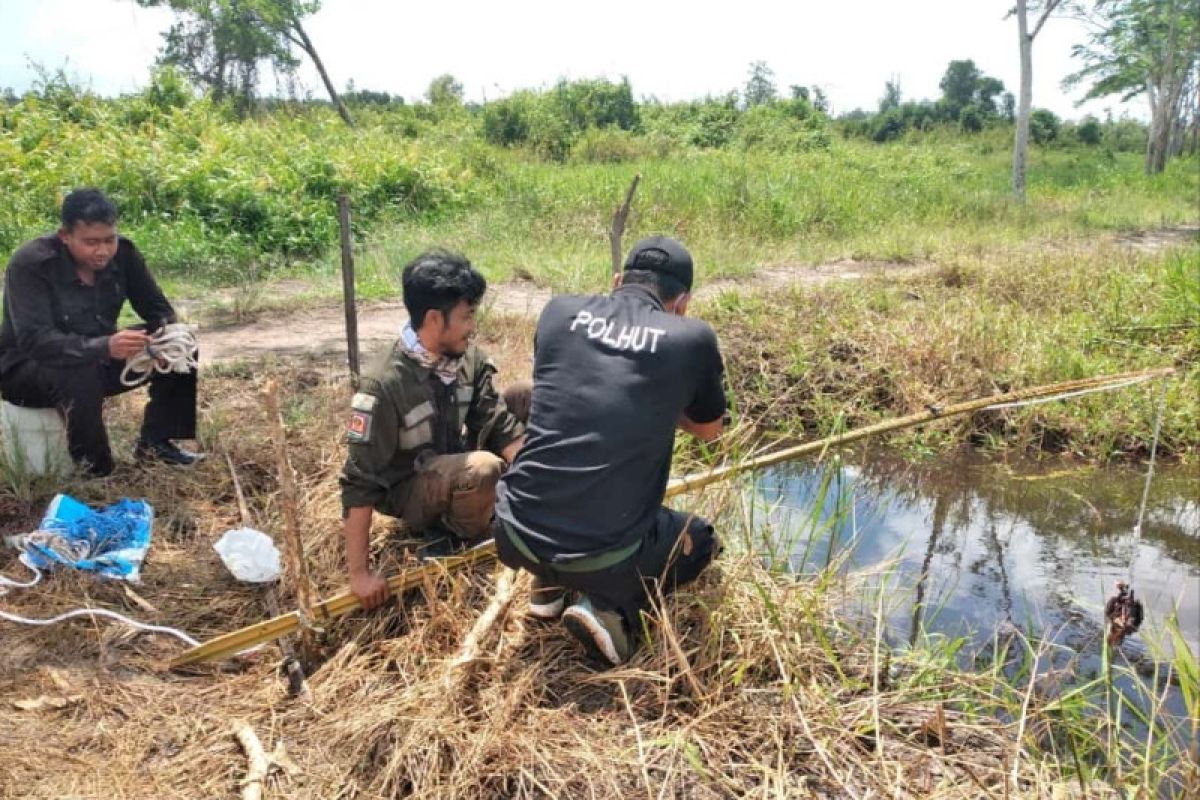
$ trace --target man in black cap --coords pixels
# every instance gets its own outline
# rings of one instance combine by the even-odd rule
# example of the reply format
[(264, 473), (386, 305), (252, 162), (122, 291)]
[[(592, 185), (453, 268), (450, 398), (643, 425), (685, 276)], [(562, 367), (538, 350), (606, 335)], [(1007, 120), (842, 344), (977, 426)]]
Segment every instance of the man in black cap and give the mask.
[[(507, 565), (526, 569), (535, 576), (530, 615), (550, 620), (561, 613), (565, 625), (593, 655), (614, 666), (626, 660), (633, 649), (632, 636), (656, 580), (667, 591), (698, 576), (720, 549), (707, 521), (662, 507), (677, 426), (706, 441), (720, 435), (726, 409), (722, 361), (715, 333), (705, 322), (685, 318), (693, 277), (693, 258), (678, 242), (663, 236), (641, 240), (632, 250), (610, 296), (555, 296), (541, 314), (536, 331), (532, 401), (525, 445), (499, 486), (493, 531), (499, 557)], [(578, 595), (565, 612), (564, 588)]]

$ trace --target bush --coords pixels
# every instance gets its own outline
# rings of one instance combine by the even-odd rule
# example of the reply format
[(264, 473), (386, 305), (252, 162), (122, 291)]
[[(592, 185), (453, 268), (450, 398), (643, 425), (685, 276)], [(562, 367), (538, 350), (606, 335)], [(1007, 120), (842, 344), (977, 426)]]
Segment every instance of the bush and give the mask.
[(1061, 124), (1060, 119), (1051, 111), (1044, 109), (1034, 109), (1031, 114), (1030, 121), (1030, 136), (1033, 142), (1040, 145), (1047, 144), (1053, 141), (1057, 138)]
[(801, 152), (809, 150), (827, 148), (831, 142), (824, 115), (815, 115), (802, 119), (792, 115), (780, 104), (765, 104), (752, 107), (743, 113), (737, 125), (737, 144), (744, 149), (762, 148), (774, 152)]
[(1088, 116), (1076, 127), (1075, 132), (1076, 136), (1080, 143), (1089, 146), (1095, 146), (1100, 144), (1103, 136), (1103, 131), (1099, 122), (1094, 117)]

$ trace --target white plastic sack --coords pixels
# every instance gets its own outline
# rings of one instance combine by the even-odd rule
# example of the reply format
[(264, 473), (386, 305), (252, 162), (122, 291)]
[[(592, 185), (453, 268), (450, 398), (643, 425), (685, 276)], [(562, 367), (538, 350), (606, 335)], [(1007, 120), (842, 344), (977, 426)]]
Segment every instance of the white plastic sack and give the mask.
[(266, 533), (250, 528), (241, 528), (228, 531), (213, 545), (225, 565), (238, 580), (255, 583), (269, 582), (277, 579), (281, 573), (280, 554), (273, 541)]

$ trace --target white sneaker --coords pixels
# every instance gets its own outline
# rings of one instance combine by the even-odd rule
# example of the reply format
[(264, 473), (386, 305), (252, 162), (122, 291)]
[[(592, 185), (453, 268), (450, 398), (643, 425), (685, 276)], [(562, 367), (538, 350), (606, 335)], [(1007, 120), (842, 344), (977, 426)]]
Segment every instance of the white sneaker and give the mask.
[(558, 618), (563, 612), (565, 604), (565, 591), (562, 587), (546, 582), (539, 578), (535, 577), (531, 589), (528, 616), (542, 620), (553, 620)]

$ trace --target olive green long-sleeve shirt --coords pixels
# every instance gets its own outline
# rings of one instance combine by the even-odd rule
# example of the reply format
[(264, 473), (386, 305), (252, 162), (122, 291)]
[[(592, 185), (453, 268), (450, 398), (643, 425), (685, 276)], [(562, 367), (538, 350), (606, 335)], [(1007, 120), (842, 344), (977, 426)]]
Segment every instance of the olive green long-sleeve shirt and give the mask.
[(340, 480), (343, 508), (370, 506), (389, 515), (398, 516), (411, 491), (420, 458), (483, 449), (500, 455), (504, 448), (525, 433), (522, 424), (508, 411), (492, 380), (497, 368), (484, 352), (472, 344), (467, 349), (454, 384), (446, 385), (429, 369), (407, 356), (397, 343), (365, 373), (351, 406), (347, 435), (348, 455)]

